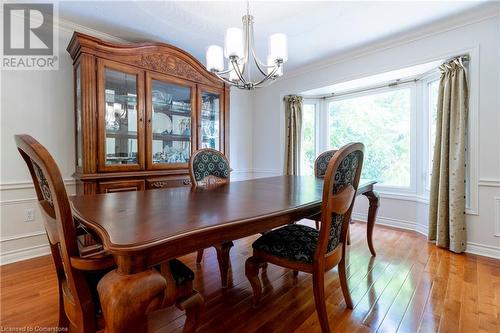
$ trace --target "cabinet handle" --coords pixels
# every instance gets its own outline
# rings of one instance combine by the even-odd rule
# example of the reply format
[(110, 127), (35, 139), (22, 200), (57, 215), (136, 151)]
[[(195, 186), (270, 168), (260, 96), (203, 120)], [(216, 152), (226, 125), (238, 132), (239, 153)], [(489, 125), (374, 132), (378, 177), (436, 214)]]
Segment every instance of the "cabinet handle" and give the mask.
[(159, 181), (151, 183), (151, 187), (154, 188), (162, 188), (167, 186), (167, 182), (165, 181)]

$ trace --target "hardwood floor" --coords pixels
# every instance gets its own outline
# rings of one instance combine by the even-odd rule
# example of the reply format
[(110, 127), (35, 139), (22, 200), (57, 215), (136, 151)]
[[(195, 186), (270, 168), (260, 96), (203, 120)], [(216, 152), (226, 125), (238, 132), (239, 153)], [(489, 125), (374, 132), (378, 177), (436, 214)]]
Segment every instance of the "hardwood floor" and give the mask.
[[(326, 274), (325, 278), (328, 313), (332, 331), (341, 332), (500, 332), (500, 261), (471, 255), (457, 255), (429, 244), (422, 235), (377, 226), (374, 233), (374, 242), (378, 257), (371, 257), (366, 242), (366, 226), (362, 223), (352, 224), (347, 273), (355, 310), (347, 310), (342, 296), (336, 268)], [(251, 307), (251, 288), (244, 274), (244, 261), (251, 253), (251, 242), (259, 236), (254, 236), (237, 241), (231, 253), (230, 289), (220, 289), (220, 279), (215, 252), (211, 249), (206, 250), (202, 264), (196, 265), (196, 253), (181, 258), (196, 273), (195, 288), (205, 296), (206, 306), (198, 332), (320, 332), (314, 305), (311, 276), (301, 272), (295, 279), (291, 271), (270, 265), (261, 277), (264, 285), (262, 302), (258, 310)], [(2, 328), (11, 327), (51, 327), (57, 324), (57, 299), (56, 280), (51, 257), (46, 256), (1, 267), (0, 311)], [(155, 323), (151, 329), (155, 332), (181, 332), (185, 317), (182, 312), (172, 308), (152, 315)]]

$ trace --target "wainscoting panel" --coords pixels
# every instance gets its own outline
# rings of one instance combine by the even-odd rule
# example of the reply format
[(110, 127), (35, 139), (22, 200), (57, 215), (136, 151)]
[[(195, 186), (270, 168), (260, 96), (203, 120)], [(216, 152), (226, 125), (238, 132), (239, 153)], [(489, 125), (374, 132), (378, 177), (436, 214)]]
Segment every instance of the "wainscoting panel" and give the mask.
[[(34, 188), (31, 182), (27, 182), (10, 183), (0, 185), (0, 193), (1, 197), (0, 206), (0, 265), (6, 264), (39, 256), (49, 254), (50, 252), (41, 214), (35, 195)], [(75, 184), (73, 179), (65, 179), (65, 183), (68, 194), (71, 195), (75, 193)], [(34, 217), (33, 221), (25, 221), (26, 210), (33, 209), (34, 213)]]
[(494, 198), (495, 202), (495, 215), (494, 213), (495, 223), (496, 227), (495, 234), (496, 237), (500, 237), (500, 197), (496, 197)]

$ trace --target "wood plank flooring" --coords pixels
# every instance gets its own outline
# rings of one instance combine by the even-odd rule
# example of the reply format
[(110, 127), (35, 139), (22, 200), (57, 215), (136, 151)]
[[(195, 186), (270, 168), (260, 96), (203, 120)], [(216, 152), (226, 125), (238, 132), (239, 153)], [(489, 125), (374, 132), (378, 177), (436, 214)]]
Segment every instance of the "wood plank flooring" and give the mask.
[[(500, 261), (471, 255), (457, 255), (429, 244), (423, 236), (413, 233), (377, 226), (374, 233), (374, 241), (378, 256), (371, 257), (366, 242), (366, 226), (362, 223), (354, 223), (351, 229), (352, 244), (349, 248), (347, 276), (355, 308), (347, 310), (342, 296), (336, 268), (327, 273), (325, 280), (327, 303), (330, 326), (333, 332), (500, 332)], [(237, 240), (231, 254), (230, 288), (221, 290), (218, 269), (214, 248), (206, 250), (202, 264), (196, 266), (194, 253), (181, 258), (196, 274), (195, 287), (205, 296), (206, 306), (199, 332), (321, 332), (315, 311), (311, 276), (302, 272), (295, 278), (290, 271), (270, 264), (261, 276), (264, 285), (262, 302), (258, 310), (251, 307), (252, 292), (244, 273), (244, 262), (251, 253), (251, 244), (258, 236)], [(57, 297), (56, 280), (51, 257), (46, 256), (0, 267), (1, 281), (0, 300), (1, 328), (14, 327), (53, 327), (57, 322)], [(173, 308), (153, 314), (155, 326), (150, 329), (155, 332), (181, 332), (185, 318), (179, 310)]]

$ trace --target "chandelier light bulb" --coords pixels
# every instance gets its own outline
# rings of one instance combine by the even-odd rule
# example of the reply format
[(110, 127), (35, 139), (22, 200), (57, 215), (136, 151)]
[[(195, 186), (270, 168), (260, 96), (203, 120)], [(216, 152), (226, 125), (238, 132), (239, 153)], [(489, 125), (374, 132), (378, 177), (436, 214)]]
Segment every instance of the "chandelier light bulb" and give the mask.
[(223, 51), (222, 47), (215, 45), (211, 45), (207, 48), (206, 57), (207, 70), (212, 71), (222, 71), (224, 68)]
[(243, 33), (241, 29), (233, 27), (227, 29), (225, 35), (225, 48), (224, 53), (226, 58), (234, 57), (243, 58)]
[(271, 57), (275, 60), (280, 60), (278, 61), (286, 62), (288, 59), (287, 44), (287, 38), (285, 34), (281, 33), (275, 33), (277, 34), (272, 34), (269, 38), (269, 53)]

